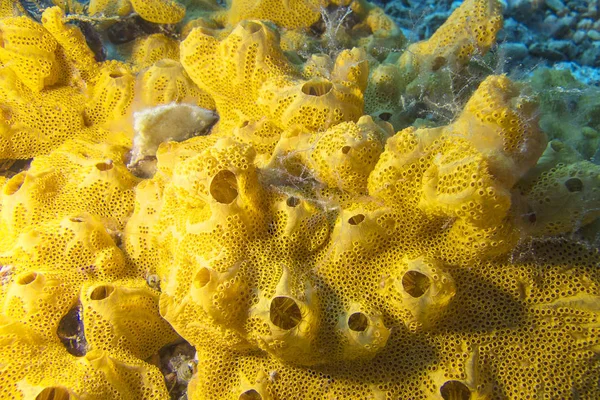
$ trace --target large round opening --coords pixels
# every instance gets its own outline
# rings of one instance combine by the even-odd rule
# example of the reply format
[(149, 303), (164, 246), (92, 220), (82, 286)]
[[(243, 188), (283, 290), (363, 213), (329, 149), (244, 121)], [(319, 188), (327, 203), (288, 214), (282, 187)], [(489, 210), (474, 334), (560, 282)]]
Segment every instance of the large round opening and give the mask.
[(325, 95), (331, 91), (333, 87), (332, 83), (328, 81), (309, 81), (304, 84), (301, 89), (304, 94), (317, 97)]
[(364, 221), (365, 220), (365, 216), (362, 214), (358, 214), (353, 216), (348, 219), (348, 223), (353, 226), (358, 225)]
[(222, 170), (214, 176), (210, 185), (210, 195), (218, 202), (224, 204), (229, 204), (233, 202), (238, 195), (237, 179), (234, 173), (228, 170)]
[(111, 295), (114, 290), (114, 287), (109, 285), (102, 285), (95, 288), (90, 295), (90, 299), (96, 301), (105, 299)]
[(440, 389), (440, 394), (444, 400), (467, 400), (471, 399), (471, 392), (467, 386), (463, 383), (455, 380), (451, 380), (444, 383)]
[(43, 390), (36, 396), (36, 400), (69, 400), (73, 398), (66, 388), (58, 387), (48, 387)]
[(348, 319), (348, 325), (350, 330), (358, 332), (362, 332), (366, 330), (368, 326), (368, 319), (365, 314), (360, 312), (352, 313)]
[(250, 389), (245, 391), (239, 396), (239, 400), (262, 400), (262, 396), (254, 389)]
[(117, 79), (123, 77), (126, 73), (126, 71), (124, 70), (114, 70), (109, 73), (109, 77), (115, 79)]
[(569, 192), (581, 192), (583, 189), (583, 182), (578, 178), (571, 178), (566, 181), (565, 182), (565, 186)]
[(402, 285), (404, 289), (407, 293), (413, 297), (418, 298), (422, 296), (426, 293), (429, 288), (431, 283), (429, 278), (424, 274), (420, 272), (416, 271), (407, 271), (402, 278)]
[(271, 301), (270, 310), (270, 321), (276, 326), (284, 330), (288, 330), (294, 328), (301, 322), (302, 318), (301, 312), (299, 307), (295, 301), (289, 297), (285, 296), (277, 296)]
[(379, 118), (384, 121), (389, 121), (391, 119), (392, 115), (390, 112), (383, 112), (379, 114)]
[(16, 283), (19, 285), (27, 285), (35, 281), (38, 276), (39, 275), (35, 272), (27, 272), (29, 273), (24, 273), (19, 275), (16, 279)]
[(95, 166), (98, 170), (102, 172), (110, 170), (113, 168), (113, 162), (109, 160), (110, 161), (101, 162), (96, 164)]
[(286, 205), (293, 208), (298, 206), (300, 204), (300, 200), (298, 198), (294, 197), (289, 197), (286, 202)]
[(198, 288), (201, 288), (207, 285), (211, 278), (210, 271), (207, 267), (202, 267), (197, 273), (193, 281), (195, 286)]

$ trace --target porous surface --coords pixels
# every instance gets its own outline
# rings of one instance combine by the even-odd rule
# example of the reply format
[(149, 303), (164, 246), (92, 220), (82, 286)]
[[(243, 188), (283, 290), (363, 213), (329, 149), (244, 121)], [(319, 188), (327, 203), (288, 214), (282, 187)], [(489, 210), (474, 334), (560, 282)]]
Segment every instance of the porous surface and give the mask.
[[(543, 72), (524, 82), (472, 66), (494, 48), (502, 22), (502, 6), (494, 0), (465, 0), (429, 39), (408, 45), (398, 26), (377, 5), (364, 1), (233, 1), (224, 7), (210, 1), (181, 3), (171, 0), (91, 1), (86, 8), (72, 2), (33, 13), (30, 2), (0, 3), (0, 399), (440, 399), (599, 399), (600, 235), (600, 167), (592, 162), (597, 129), (594, 95), (585, 93), (574, 103), (558, 89), (588, 90), (565, 73)], [(584, 117), (567, 119), (573, 109), (582, 110)]]

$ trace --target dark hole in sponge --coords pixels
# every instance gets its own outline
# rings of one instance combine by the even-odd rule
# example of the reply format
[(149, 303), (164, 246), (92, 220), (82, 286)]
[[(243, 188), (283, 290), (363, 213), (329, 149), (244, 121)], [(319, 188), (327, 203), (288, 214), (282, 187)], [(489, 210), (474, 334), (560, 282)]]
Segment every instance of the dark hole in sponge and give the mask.
[(302, 92), (308, 95), (317, 97), (325, 95), (331, 91), (333, 87), (332, 83), (328, 81), (310, 81), (305, 83), (302, 87)]
[(353, 331), (362, 332), (366, 330), (368, 326), (368, 319), (365, 314), (360, 312), (352, 313), (348, 319), (348, 323), (349, 329)]
[(418, 298), (424, 295), (429, 288), (431, 283), (429, 278), (424, 274), (420, 272), (416, 271), (407, 271), (402, 278), (402, 284), (404, 289), (407, 293), (413, 297)]
[(74, 398), (71, 395), (68, 390), (62, 387), (49, 387), (44, 389), (36, 396), (35, 400), (70, 400)]
[(270, 318), (272, 323), (276, 326), (284, 330), (288, 330), (297, 326), (301, 322), (302, 318), (300, 309), (296, 302), (291, 298), (286, 296), (278, 296), (272, 299), (270, 307)]
[(245, 391), (239, 396), (239, 400), (262, 400), (262, 396), (254, 389), (250, 389)]
[(446, 63), (446, 58), (439, 56), (434, 59), (431, 67), (432, 71), (436, 71), (443, 67)]
[(69, 353), (77, 357), (84, 356), (87, 352), (87, 342), (85, 337), (83, 321), (81, 318), (81, 305), (79, 304), (72, 308), (60, 321), (57, 330), (57, 335)]
[(391, 119), (392, 115), (390, 112), (383, 112), (379, 114), (379, 118), (384, 121), (389, 121)]
[(238, 187), (236, 175), (232, 172), (228, 170), (220, 170), (214, 177), (211, 182), (209, 191), (212, 197), (218, 202), (222, 204), (230, 204), (238, 197)]
[(444, 400), (467, 400), (471, 399), (471, 392), (467, 386), (463, 383), (455, 380), (451, 380), (444, 383), (440, 389), (440, 394)]
[(583, 190), (583, 182), (578, 178), (571, 178), (566, 181), (565, 180), (565, 185), (568, 191), (571, 192), (579, 192)]
[(365, 220), (365, 216), (362, 214), (358, 214), (353, 216), (348, 219), (348, 223), (351, 225), (358, 225), (361, 223)]
[(90, 295), (90, 299), (96, 301), (103, 300), (110, 296), (114, 290), (114, 287), (109, 285), (102, 285), (95, 288)]
[(286, 204), (289, 207), (296, 207), (300, 204), (300, 200), (297, 198), (292, 196), (287, 199)]
[(98, 170), (103, 172), (106, 171), (111, 170), (113, 167), (113, 162), (111, 161), (103, 161), (105, 162), (100, 162), (95, 165), (95, 166)]

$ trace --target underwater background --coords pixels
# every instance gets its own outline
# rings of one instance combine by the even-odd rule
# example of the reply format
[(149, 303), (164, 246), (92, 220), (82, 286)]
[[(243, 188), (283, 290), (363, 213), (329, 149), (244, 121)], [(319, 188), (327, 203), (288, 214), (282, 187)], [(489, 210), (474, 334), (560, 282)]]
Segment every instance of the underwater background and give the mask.
[(600, 399), (600, 5), (597, 0), (467, 0), (461, 1), (267, 0), (0, 0), (0, 399), (70, 400), (79, 399), (216, 399), (249, 400), (300, 399)]

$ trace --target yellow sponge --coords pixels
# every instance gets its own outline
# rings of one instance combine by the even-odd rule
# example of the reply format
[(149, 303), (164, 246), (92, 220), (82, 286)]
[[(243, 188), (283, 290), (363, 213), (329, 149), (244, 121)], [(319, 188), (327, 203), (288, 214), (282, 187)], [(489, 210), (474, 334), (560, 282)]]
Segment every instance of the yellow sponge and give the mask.
[(24, 159), (47, 153), (61, 145), (67, 138), (86, 135), (83, 114), (83, 106), (84, 98), (76, 89), (69, 87), (62, 87), (45, 90), (38, 94), (18, 84), (15, 73), (5, 67), (0, 72), (0, 100), (3, 104), (3, 109), (0, 115), (0, 158), (15, 159)]
[[(63, 54), (72, 66), (81, 76), (84, 81), (90, 81), (98, 72), (98, 64), (95, 59), (94, 53), (90, 49), (87, 44), (84, 36), (80, 30), (74, 26), (65, 24), (63, 20), (65, 17), (63, 11), (58, 7), (50, 7), (43, 12), (41, 21), (43, 25), (60, 45), (58, 54)], [(61, 65), (62, 69), (67, 69), (71, 65)], [(62, 70), (62, 75), (66, 72)]]
[[(3, 398), (20, 399), (39, 398), (37, 399), (78, 398), (86, 397), (93, 399), (111, 398), (118, 399), (163, 399), (168, 397), (168, 392), (163, 382), (163, 376), (156, 367), (122, 353), (114, 352), (92, 351), (81, 357), (72, 356), (60, 343), (45, 342), (37, 335), (21, 324), (4, 320), (0, 328), (0, 361), (5, 367), (0, 372), (0, 394)], [(15, 351), (24, 357), (15, 357)]]
[(137, 70), (141, 70), (149, 67), (155, 63), (164, 59), (179, 60), (179, 43), (165, 35), (160, 33), (157, 33), (138, 39), (134, 42), (130, 57), (131, 62), (134, 64)]
[(135, 12), (139, 14), (144, 20), (159, 24), (175, 24), (179, 22), (184, 18), (186, 10), (184, 6), (173, 0), (131, 0), (131, 4)]
[(132, 8), (131, 4), (129, 0), (90, 0), (88, 7), (88, 11), (89, 15), (93, 15), (102, 14), (108, 17), (117, 16), (123, 17), (130, 13)]
[(320, 19), (319, 7), (323, 5), (321, 1), (317, 0), (294, 0), (282, 3), (280, 0), (262, 0), (258, 1), (248, 0), (233, 0), (227, 14), (227, 20), (229, 24), (234, 25), (244, 20), (256, 19), (259, 20), (269, 20), (282, 27), (289, 28), (298, 28), (309, 27)]
[(8, 17), (0, 20), (0, 32), (3, 44), (0, 48), (0, 60), (3, 64), (12, 69), (18, 78), (31, 90), (37, 92), (56, 83), (60, 73), (56, 57), (57, 42), (47, 30), (40, 24), (28, 18), (24, 17)]
[(103, 350), (109, 352), (121, 351), (128, 352), (140, 359), (145, 359), (154, 354), (165, 345), (176, 340), (177, 336), (167, 322), (161, 318), (158, 312), (158, 292), (150, 288), (144, 279), (139, 278), (124, 281), (106, 282), (96, 282), (83, 285), (80, 299), (83, 307), (83, 317), (86, 324), (85, 333), (89, 348), (95, 350)]
[(215, 109), (215, 105), (214, 101), (210, 95), (197, 87), (191, 80), (179, 62), (175, 60), (167, 59), (161, 59), (153, 64), (148, 70), (141, 75), (141, 84), (142, 88), (139, 91), (143, 99), (144, 103), (152, 106), (174, 102), (192, 102), (205, 109)]
[(294, 136), (284, 136), (278, 145), (274, 153), (272, 167), (281, 162), (289, 166), (290, 172), (294, 172), (294, 164), (299, 162), (310, 169), (315, 178), (330, 187), (336, 187), (355, 194), (366, 193), (368, 176), (374, 167), (383, 148), (386, 139), (394, 134), (390, 126), (384, 123), (379, 127), (369, 116), (363, 116), (356, 123), (352, 122), (340, 123), (322, 133), (304, 133)]
[(399, 317), (405, 321), (409, 329), (429, 328), (444, 315), (444, 311), (448, 306), (456, 292), (454, 281), (451, 275), (444, 271), (440, 262), (432, 259), (419, 258), (412, 260), (404, 260), (396, 265), (391, 276), (382, 282), (381, 291), (389, 300), (392, 307), (397, 308), (396, 312)]
[(202, 89), (211, 94), (215, 101), (217, 109), (223, 123), (238, 126), (247, 121), (260, 120), (264, 114), (263, 108), (257, 104), (261, 87), (269, 79), (297, 75), (287, 62), (278, 45), (276, 32), (262, 22), (254, 21), (244, 21), (237, 25), (231, 33), (221, 42), (205, 33), (199, 28), (194, 29), (181, 44), (181, 62), (192, 80)]
[(2, 18), (14, 16), (14, 2), (11, 0), (0, 0), (0, 18)]
[(130, 68), (125, 64), (115, 61), (108, 61), (102, 64), (98, 77), (94, 85), (89, 90), (89, 99), (85, 112), (86, 123), (89, 125), (96, 125), (118, 121), (124, 118), (129, 111), (134, 95), (135, 79)]
[(500, 3), (496, 0), (466, 0), (453, 12), (445, 23), (439, 28), (434, 33), (428, 40), (412, 44), (403, 54), (397, 63), (403, 71), (434, 71), (446, 65), (450, 66), (453, 70), (460, 66), (465, 65), (474, 53), (485, 54), (495, 42), (497, 33), (502, 25), (502, 15)]
[[(9, 317), (24, 324), (46, 340), (53, 342), (58, 342), (57, 330), (62, 317), (74, 306), (77, 300), (77, 285), (82, 279), (72, 272), (37, 272), (17, 267), (14, 272), (14, 277), (0, 298), (2, 299), (2, 312), (4, 316)], [(31, 264), (33, 268), (37, 267), (38, 271), (44, 268)], [(26, 271), (18, 274), (16, 270)]]

